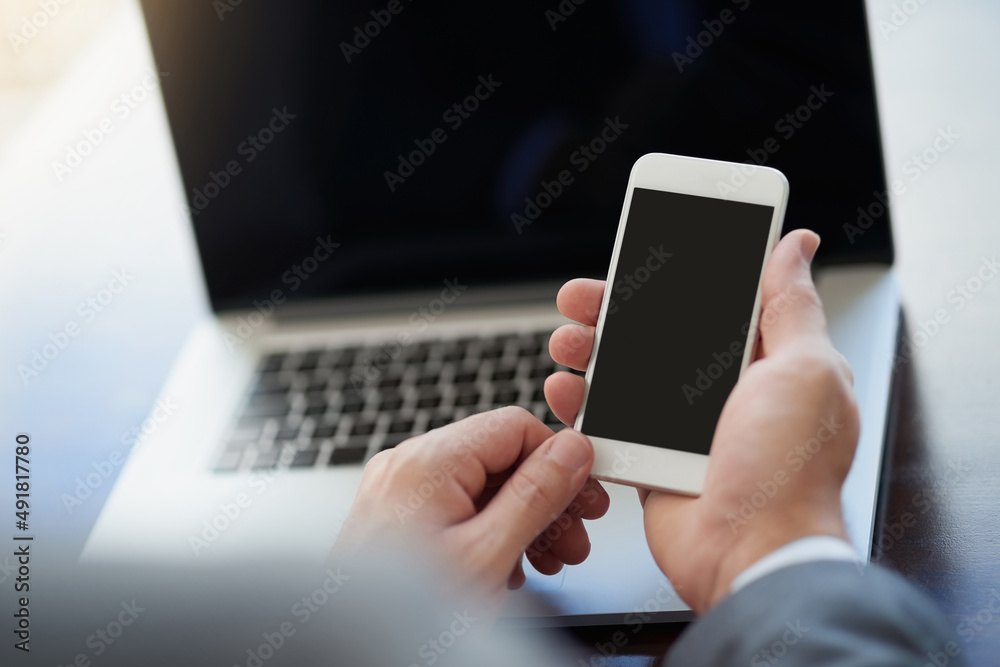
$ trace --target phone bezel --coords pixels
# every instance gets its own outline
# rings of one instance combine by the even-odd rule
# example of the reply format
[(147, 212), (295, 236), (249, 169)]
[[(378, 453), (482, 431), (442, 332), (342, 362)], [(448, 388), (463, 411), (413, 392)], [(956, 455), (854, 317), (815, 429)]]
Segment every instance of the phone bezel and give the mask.
[[(790, 189), (787, 180), (781, 172), (771, 168), (681, 156), (653, 153), (640, 157), (631, 170), (606, 284), (612, 284), (618, 267), (619, 257), (634, 190), (640, 188), (739, 202), (772, 206), (774, 210), (760, 275), (779, 239)], [(591, 436), (596, 458), (590, 475), (597, 479), (634, 486), (695, 496), (701, 493), (711, 456)], [(581, 431), (593, 374), (597, 361), (611, 290), (605, 289), (595, 334), (594, 347), (586, 373), (584, 398), (574, 427)], [(740, 372), (741, 377), (755, 354), (761, 303), (761, 280), (759, 279)]]

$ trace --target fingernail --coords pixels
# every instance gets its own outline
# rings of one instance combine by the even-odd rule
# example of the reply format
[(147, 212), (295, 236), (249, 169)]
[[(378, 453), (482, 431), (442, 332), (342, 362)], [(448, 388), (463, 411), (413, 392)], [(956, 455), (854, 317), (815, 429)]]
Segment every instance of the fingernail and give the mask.
[(571, 470), (578, 470), (587, 464), (590, 459), (589, 443), (580, 435), (569, 429), (565, 430), (556, 435), (548, 451), (548, 456), (564, 467)]
[(821, 237), (814, 232), (810, 231), (809, 233), (804, 235), (804, 239), (800, 247), (803, 256), (807, 263), (811, 263), (816, 253), (821, 242)]

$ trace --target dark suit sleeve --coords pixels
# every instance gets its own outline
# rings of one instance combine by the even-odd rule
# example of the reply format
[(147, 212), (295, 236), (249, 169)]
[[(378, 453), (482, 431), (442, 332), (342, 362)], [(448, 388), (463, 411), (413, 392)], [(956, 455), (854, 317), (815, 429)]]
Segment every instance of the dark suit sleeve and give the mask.
[(868, 666), (921, 667), (927, 664), (953, 667), (966, 665), (960, 640), (934, 603), (899, 576), (879, 567), (862, 568), (852, 563), (827, 561), (795, 565), (770, 574), (723, 600), (705, 616), (696, 621), (687, 629), (667, 656), (666, 667), (747, 667), (835, 667), (864, 667)]

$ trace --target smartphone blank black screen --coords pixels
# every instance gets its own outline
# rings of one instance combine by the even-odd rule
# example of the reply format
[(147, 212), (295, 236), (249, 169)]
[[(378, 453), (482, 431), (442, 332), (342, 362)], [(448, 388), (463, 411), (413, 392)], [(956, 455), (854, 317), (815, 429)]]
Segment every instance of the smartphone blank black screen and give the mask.
[(773, 211), (773, 207), (636, 188), (632, 200), (596, 361), (582, 427), (587, 435), (708, 455), (720, 411), (737, 380), (759, 280)]

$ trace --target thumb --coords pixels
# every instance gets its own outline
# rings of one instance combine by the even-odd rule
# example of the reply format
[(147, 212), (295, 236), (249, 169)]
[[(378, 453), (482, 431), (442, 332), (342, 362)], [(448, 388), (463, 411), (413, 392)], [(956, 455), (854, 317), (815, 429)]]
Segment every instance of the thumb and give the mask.
[(822, 306), (810, 273), (810, 264), (820, 242), (819, 237), (811, 231), (797, 230), (788, 234), (775, 248), (768, 261), (762, 278), (762, 309), (760, 317), (760, 332), (765, 356), (770, 356), (783, 347), (788, 347), (806, 340), (816, 340), (827, 341), (826, 322)]
[(544, 443), (519, 465), (492, 499), (476, 518), (480, 535), (496, 549), (494, 557), (504, 563), (517, 561), (528, 545), (566, 509), (581, 490), (588, 477), (594, 458), (593, 448), (586, 436), (570, 429), (564, 429)]

